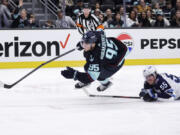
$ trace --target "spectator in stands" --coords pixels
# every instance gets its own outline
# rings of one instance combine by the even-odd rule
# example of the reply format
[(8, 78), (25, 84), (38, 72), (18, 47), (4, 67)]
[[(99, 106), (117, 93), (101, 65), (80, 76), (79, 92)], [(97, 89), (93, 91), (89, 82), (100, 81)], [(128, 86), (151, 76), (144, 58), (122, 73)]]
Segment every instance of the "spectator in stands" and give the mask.
[(166, 0), (151, 0), (151, 2), (153, 5), (157, 3), (158, 3), (161, 8), (165, 6), (166, 6)]
[(0, 4), (4, 5), (8, 8), (11, 13), (13, 10), (11, 6), (8, 1), (9, 0), (0, 0), (1, 1)]
[(139, 0), (132, 0), (132, 5), (133, 5), (137, 7), (138, 4), (139, 6)]
[(170, 15), (172, 10), (172, 6), (171, 2), (167, 2), (165, 7), (163, 9), (164, 14), (166, 14)]
[(153, 25), (154, 27), (155, 21), (152, 16), (152, 12), (153, 11), (149, 10), (146, 12), (147, 16), (147, 17), (152, 27)]
[(180, 10), (178, 10), (177, 9), (176, 14), (172, 21), (171, 22), (171, 26), (174, 27), (180, 27)]
[(104, 15), (102, 14), (100, 14), (98, 18), (101, 24), (103, 24), (104, 28), (108, 28), (108, 24), (107, 21), (104, 20)]
[(155, 3), (153, 6), (153, 10), (152, 8), (153, 14), (157, 14), (158, 12), (162, 12), (162, 8), (161, 10), (159, 3)]
[(29, 27), (32, 28), (38, 28), (39, 27), (37, 23), (34, 15), (32, 14), (31, 13), (29, 20)]
[[(65, 6), (73, 7), (72, 6), (74, 5), (74, 1), (72, 0), (65, 0)], [(64, 0), (58, 0), (59, 2), (59, 7), (62, 7), (64, 3), (63, 4)]]
[(154, 26), (155, 27), (166, 27), (170, 26), (170, 22), (165, 18), (162, 11), (161, 11), (157, 13), (156, 20)]
[(2, 0), (2, 4), (0, 4), (0, 28), (4, 27), (8, 28), (6, 27), (10, 27), (10, 22), (9, 21), (11, 18), (11, 14), (9, 9), (8, 8), (8, 4), (7, 0)]
[(27, 14), (26, 10), (22, 8), (23, 4), (23, 0), (19, 0), (19, 5), (16, 9), (12, 17), (13, 18), (13, 22), (11, 26), (13, 28), (23, 28), (28, 27), (29, 23), (27, 16)]
[(104, 21), (106, 21), (108, 23), (108, 27), (112, 27), (111, 26), (110, 24), (114, 21), (114, 17), (112, 13), (112, 10), (111, 9), (107, 9), (105, 14)]
[(71, 17), (63, 15), (63, 11), (61, 10), (59, 10), (58, 13), (58, 18), (55, 23), (57, 29), (58, 28), (72, 28), (76, 27), (76, 25), (74, 21), (73, 21)]
[(55, 26), (51, 20), (48, 20), (42, 27), (42, 28), (49, 29), (55, 28)]
[(140, 4), (137, 6), (138, 10), (139, 13), (143, 12), (147, 12), (145, 11), (152, 9), (147, 5), (146, 4), (144, 0), (140, 0)]
[(95, 5), (95, 9), (100, 9), (101, 7), (99, 2), (98, 1)]
[(108, 22), (108, 23), (112, 21), (113, 21), (113, 17), (112, 10), (111, 9), (107, 9), (106, 11), (104, 20)]
[(95, 6), (93, 10), (91, 12), (96, 15), (97, 18), (101, 12), (102, 14), (101, 8), (99, 2), (96, 2)]
[(73, 10), (73, 12), (75, 16), (79, 16), (82, 11), (83, 7), (83, 0), (77, 0), (77, 3)]
[(139, 12), (137, 6), (133, 6), (133, 9), (132, 10), (136, 12), (137, 15)]
[(147, 17), (147, 16), (146, 12), (142, 12), (139, 18), (139, 23), (140, 27), (151, 27), (151, 24)]
[(94, 15), (98, 18), (101, 13), (102, 13), (100, 9), (95, 9), (94, 11)]
[[(131, 12), (132, 8), (132, 0), (126, 0), (126, 12)], [(136, 7), (137, 7), (137, 6), (136, 5)]]
[[(73, 10), (72, 12), (74, 5), (74, 1), (72, 0), (64, 0), (66, 1), (62, 0), (58, 0), (59, 2), (59, 6), (62, 10), (63, 9), (63, 5), (64, 6), (66, 14), (66, 15), (71, 16), (72, 16)], [(65, 2), (65, 3), (64, 4), (64, 2)]]
[[(124, 9), (122, 5), (119, 10), (119, 12), (121, 16), (121, 20), (124, 21)], [(128, 15), (126, 15), (126, 20), (128, 17)]]
[(175, 18), (176, 12), (178, 10), (180, 10), (180, 0), (177, 0), (176, 3), (176, 7), (173, 8), (171, 12), (171, 19)]
[(139, 26), (139, 22), (138, 21), (136, 12), (132, 10), (130, 13), (126, 23), (127, 23), (127, 27), (138, 27)]
[(121, 16), (120, 13), (116, 13), (115, 18), (109, 25), (110, 28), (119, 28), (123, 26), (124, 24), (125, 23), (121, 20)]
[[(13, 10), (13, 5), (12, 7), (9, 3), (9, 0), (0, 0), (0, 5), (2, 2), (2, 5), (5, 5), (9, 10), (11, 13)], [(15, 0), (13, 0), (13, 1), (14, 1)], [(19, 1), (20, 0), (18, 0), (18, 1)]]

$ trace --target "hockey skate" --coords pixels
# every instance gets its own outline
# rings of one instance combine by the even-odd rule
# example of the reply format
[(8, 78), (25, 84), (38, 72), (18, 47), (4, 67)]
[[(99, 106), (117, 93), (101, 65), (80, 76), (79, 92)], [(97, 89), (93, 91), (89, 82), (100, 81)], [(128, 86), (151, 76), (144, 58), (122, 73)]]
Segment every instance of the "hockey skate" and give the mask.
[(79, 82), (75, 84), (75, 88), (79, 89), (87, 86), (91, 84), (92, 83), (87, 83), (87, 84), (80, 82)]
[(112, 85), (112, 83), (113, 82), (109, 81), (105, 84), (101, 84), (98, 88), (97, 86), (97, 91), (101, 92), (104, 91)]

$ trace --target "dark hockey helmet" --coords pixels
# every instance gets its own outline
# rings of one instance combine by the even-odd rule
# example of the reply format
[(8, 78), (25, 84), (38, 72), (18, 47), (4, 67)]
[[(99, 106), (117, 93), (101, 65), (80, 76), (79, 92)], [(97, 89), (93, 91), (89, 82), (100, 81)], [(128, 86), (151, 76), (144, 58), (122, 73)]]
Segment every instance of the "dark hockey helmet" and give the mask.
[(97, 40), (97, 39), (96, 35), (94, 31), (89, 31), (83, 35), (82, 41), (86, 43), (91, 43), (91, 44), (96, 42)]
[(90, 4), (88, 3), (84, 3), (83, 5), (83, 9), (86, 8), (87, 9), (91, 9)]

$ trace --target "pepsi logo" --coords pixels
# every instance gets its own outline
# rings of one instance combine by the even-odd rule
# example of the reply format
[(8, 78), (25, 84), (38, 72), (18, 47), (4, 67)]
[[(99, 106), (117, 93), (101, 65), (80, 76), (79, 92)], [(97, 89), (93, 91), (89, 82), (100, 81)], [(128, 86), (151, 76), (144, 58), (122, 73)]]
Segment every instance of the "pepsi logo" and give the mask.
[(119, 40), (127, 46), (129, 50), (129, 52), (131, 52), (134, 46), (133, 40), (131, 36), (129, 34), (123, 33), (121, 34), (116, 38)]

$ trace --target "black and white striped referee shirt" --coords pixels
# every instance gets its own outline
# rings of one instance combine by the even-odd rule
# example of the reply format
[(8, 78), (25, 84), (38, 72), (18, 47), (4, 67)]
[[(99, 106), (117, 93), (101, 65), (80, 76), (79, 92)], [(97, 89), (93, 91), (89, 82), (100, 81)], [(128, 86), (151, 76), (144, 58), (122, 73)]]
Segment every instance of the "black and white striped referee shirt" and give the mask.
[(78, 17), (77, 22), (76, 24), (78, 29), (79, 33), (83, 35), (85, 33), (88, 31), (94, 31), (98, 29), (104, 29), (104, 26), (100, 23), (98, 19), (95, 15), (90, 13), (88, 17), (89, 18), (85, 18), (84, 14), (82, 14)]

